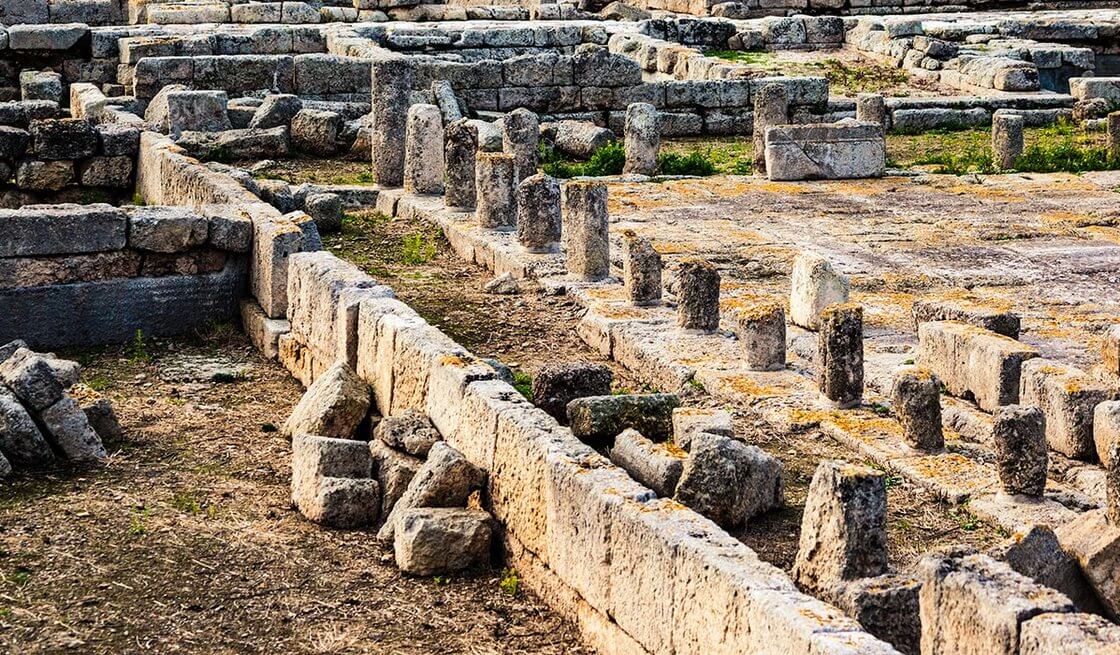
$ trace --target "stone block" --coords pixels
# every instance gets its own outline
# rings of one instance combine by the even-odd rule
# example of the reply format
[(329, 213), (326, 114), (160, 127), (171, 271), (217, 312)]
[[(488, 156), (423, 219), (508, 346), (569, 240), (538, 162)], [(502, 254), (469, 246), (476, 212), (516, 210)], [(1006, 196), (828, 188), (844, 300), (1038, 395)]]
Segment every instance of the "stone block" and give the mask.
[(425, 415), (415, 410), (408, 410), (398, 415), (385, 417), (380, 421), (374, 430), (373, 437), (394, 448), (419, 457), (426, 457), (432, 446), (443, 438)]
[(281, 335), (290, 332), (290, 323), (285, 320), (268, 318), (254, 300), (246, 299), (241, 302), (241, 310), (240, 314), (242, 327), (250, 341), (261, 353), (266, 359), (276, 359), (279, 351), (278, 339)]
[(470, 493), (482, 487), (486, 478), (486, 473), (473, 465), (456, 450), (444, 442), (438, 442), (432, 447), (428, 458), (413, 477), (404, 493), (397, 501), (378, 534), (378, 539), (385, 544), (393, 542), (397, 517), (409, 509), (429, 507), (460, 507), (465, 505)]
[(1092, 586), (1105, 610), (1106, 615), (1114, 621), (1120, 619), (1120, 525), (1109, 521), (1105, 510), (1094, 510), (1083, 514), (1074, 520), (1057, 527), (1055, 533), (1064, 550), (1077, 560), (1085, 577)]
[(692, 439), (698, 434), (703, 432), (730, 437), (735, 437), (731, 413), (724, 410), (690, 407), (678, 407), (673, 410), (672, 418), (673, 426), (673, 441), (681, 448), (687, 450), (691, 448)]
[(97, 153), (99, 142), (99, 136), (92, 124), (82, 119), (68, 119), (57, 119), (35, 120), (30, 123), (31, 146), (30, 151), (36, 158), (44, 160), (71, 160), (89, 157)]
[(233, 128), (227, 111), (228, 97), (225, 91), (207, 91), (185, 90), (173, 92), (167, 95), (169, 133), (176, 140), (184, 131), (219, 132)]
[(895, 647), (899, 651), (908, 655), (918, 655), (920, 648), (921, 627), (919, 613), (919, 593), (921, 586), (916, 578), (903, 574), (886, 574), (879, 576), (859, 579), (843, 584), (839, 596), (835, 601), (848, 615), (856, 620), (871, 634)]
[(1045, 422), (1042, 411), (1038, 407), (1012, 405), (999, 408), (993, 421), (992, 438), (996, 455), (996, 467), (1003, 492), (1012, 496), (1021, 495), (1033, 498), (1040, 498), (1046, 486), (1048, 455), (1044, 427)]
[(758, 448), (724, 436), (701, 433), (694, 436), (676, 492), (674, 499), (689, 507), (725, 528), (736, 527), (758, 514), (781, 506), (785, 502), (781, 463)]
[(396, 503), (406, 491), (408, 486), (424, 462), (418, 458), (396, 450), (388, 446), (379, 439), (372, 439), (369, 444), (374, 469), (381, 491), (381, 516), (387, 517)]
[(269, 94), (256, 109), (248, 127), (262, 129), (272, 128), (290, 125), (293, 118), (302, 108), (302, 101), (298, 96), (290, 94)]
[(1018, 339), (1020, 328), (1020, 317), (1013, 312), (996, 310), (970, 301), (954, 300), (924, 300), (920, 299), (913, 302), (912, 311), (915, 327), (924, 322), (937, 321), (956, 321), (976, 326), (1013, 339)]
[(988, 551), (989, 556), (1006, 563), (1017, 572), (1030, 578), (1040, 584), (1063, 593), (1074, 602), (1081, 611), (1101, 614), (1103, 609), (1090, 583), (1084, 576), (1076, 559), (1064, 550), (1055, 533), (1050, 527), (1042, 525), (1032, 525), (1012, 535), (1010, 539)]
[(18, 24), (10, 26), (7, 31), (8, 41), (8, 47), (13, 50), (41, 50), (58, 51), (67, 50), (77, 45), (81, 39), (89, 34), (89, 26), (82, 23), (65, 23), (63, 24)]
[(1088, 460), (1094, 459), (1097, 451), (1093, 436), (1094, 410), (1098, 404), (1116, 397), (1116, 392), (1102, 384), (1080, 370), (1051, 360), (1037, 358), (1021, 364), (1019, 403), (1039, 407), (1045, 415), (1045, 432), (1050, 448), (1069, 457)]
[(124, 211), (106, 204), (79, 205), (75, 204), (29, 205), (17, 210), (0, 210), (0, 256), (7, 257), (99, 252), (123, 249), (126, 245), (127, 219)]
[(40, 412), (58, 403), (63, 397), (65, 384), (51, 365), (50, 360), (24, 347), (17, 349), (0, 364), (0, 381), (5, 385), (33, 412)]
[(339, 362), (329, 368), (315, 380), (294, 409), (283, 429), (286, 435), (310, 434), (343, 439), (354, 439), (358, 425), (366, 418), (370, 404), (370, 388), (345, 362)]
[(106, 458), (107, 454), (99, 436), (90, 424), (88, 418), (76, 401), (68, 395), (63, 395), (60, 400), (40, 412), (38, 417), (53, 442), (69, 460), (80, 462), (94, 461)]
[(402, 572), (412, 575), (427, 576), (455, 573), (479, 564), (486, 564), (489, 559), (491, 535), (490, 516), (482, 510), (451, 508), (413, 508), (400, 513), (396, 517), (393, 546), (396, 563)]
[(29, 191), (58, 191), (76, 181), (74, 161), (70, 160), (45, 161), (25, 159), (21, 161), (16, 171), (16, 186), (22, 190)]
[(847, 277), (835, 271), (829, 261), (822, 256), (811, 252), (803, 252), (798, 255), (794, 262), (791, 278), (790, 317), (791, 322), (807, 329), (814, 330), (820, 326), (820, 312), (830, 304), (847, 303), (851, 284)]
[(164, 253), (180, 252), (206, 243), (209, 235), (209, 221), (192, 210), (170, 206), (143, 206), (130, 209), (128, 213), (129, 235), (129, 246), (141, 250)]
[(29, 413), (12, 393), (0, 385), (0, 452), (13, 466), (34, 468), (50, 466), (56, 461), (53, 451)]
[(0, 158), (11, 161), (17, 160), (23, 157), (27, 149), (30, 142), (30, 134), (25, 130), (16, 127), (4, 126), (0, 126)]
[(342, 116), (334, 112), (305, 108), (300, 111), (292, 118), (290, 132), (292, 146), (300, 151), (317, 156), (328, 157), (338, 152), (340, 148), (339, 137), (343, 128)]
[(613, 375), (608, 367), (587, 362), (570, 362), (555, 364), (547, 364), (541, 367), (533, 379), (532, 388), (532, 402), (559, 421), (567, 421), (567, 406), (571, 401), (581, 397), (609, 395)]
[(657, 441), (664, 441), (672, 436), (672, 414), (674, 409), (680, 406), (680, 399), (674, 394), (650, 394), (642, 395), (626, 394), (583, 397), (575, 399), (568, 404), (567, 415), (573, 434), (582, 441), (591, 444), (611, 443), (616, 436), (626, 429), (633, 429)]
[(655, 492), (659, 497), (671, 498), (674, 494), (682, 473), (687, 452), (669, 442), (654, 443), (633, 429), (625, 429), (616, 437), (610, 451), (610, 460), (629, 473), (632, 478)]
[(291, 496), (293, 505), (304, 512), (304, 504), (314, 502), (320, 478), (369, 479), (371, 472), (371, 457), (368, 443), (347, 439), (339, 439), (303, 434), (297, 434), (292, 437), (292, 465)]
[(918, 365), (932, 371), (945, 385), (950, 393), (957, 396), (971, 396), (980, 408), (990, 412), (1001, 406), (1019, 402), (1020, 375), (1022, 363), (1039, 355), (1036, 349), (1014, 340), (974, 326), (952, 321), (937, 321), (919, 324)]
[(81, 185), (91, 187), (127, 188), (132, 185), (133, 157), (125, 155), (110, 157), (93, 157), (83, 161), (78, 168), (78, 177)]
[(852, 121), (829, 125), (779, 126), (766, 128), (766, 171), (770, 180), (849, 179), (883, 176), (886, 164), (886, 150), (881, 125)]
[(1114, 655), (1120, 652), (1120, 627), (1096, 615), (1077, 613), (1049, 613), (1036, 616), (1022, 624), (1021, 629), (1019, 655)]
[(331, 477), (320, 477), (317, 482), (312, 495), (305, 500), (300, 507), (301, 513), (311, 521), (337, 528), (348, 529), (364, 527), (375, 523), (380, 511), (379, 483), (375, 480)]

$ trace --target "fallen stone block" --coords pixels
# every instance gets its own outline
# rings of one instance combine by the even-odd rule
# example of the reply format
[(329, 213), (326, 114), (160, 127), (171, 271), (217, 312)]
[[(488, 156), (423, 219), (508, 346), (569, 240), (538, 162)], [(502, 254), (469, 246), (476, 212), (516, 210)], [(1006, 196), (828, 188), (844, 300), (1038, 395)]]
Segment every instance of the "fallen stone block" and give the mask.
[(74, 399), (64, 395), (61, 399), (39, 413), (39, 419), (57, 447), (72, 461), (82, 462), (106, 459), (107, 455), (100, 438), (90, 424), (88, 418)]
[(282, 126), (269, 129), (233, 129), (220, 132), (183, 132), (176, 143), (197, 158), (216, 160), (241, 159), (286, 158), (290, 153), (289, 129)]
[(438, 442), (432, 446), (427, 460), (412, 479), (405, 492), (397, 502), (378, 534), (378, 539), (384, 544), (392, 543), (396, 517), (407, 509), (427, 507), (460, 507), (465, 505), (470, 493), (484, 485), (486, 473), (473, 465), (457, 451), (444, 442)]
[(786, 125), (767, 128), (765, 133), (766, 143), (766, 173), (770, 180), (850, 179), (882, 176), (886, 166), (886, 150), (882, 127), (876, 124), (853, 121), (842, 121), (836, 124)]
[(1023, 623), (1021, 629), (1019, 655), (1115, 655), (1120, 652), (1120, 627), (1099, 616), (1080, 613), (1050, 613), (1037, 616)]
[(120, 439), (123, 432), (113, 406), (107, 398), (98, 398), (90, 402), (82, 402), (81, 408), (90, 424), (102, 442), (108, 439)]
[(532, 381), (532, 402), (562, 423), (567, 420), (567, 406), (573, 400), (583, 397), (609, 395), (613, 376), (610, 369), (605, 366), (586, 362), (571, 362), (542, 366)]
[(266, 129), (290, 125), (295, 116), (302, 108), (302, 101), (298, 96), (289, 94), (272, 94), (265, 97), (260, 106), (256, 110), (247, 127), (257, 129)]
[(369, 412), (371, 391), (368, 384), (364, 381), (345, 363), (339, 362), (329, 368), (315, 380), (293, 410), (283, 429), (286, 435), (311, 434), (342, 439), (353, 439), (359, 425)]
[(349, 478), (320, 477), (315, 485), (314, 493), (304, 501), (300, 508), (301, 513), (311, 521), (332, 527), (344, 529), (350, 529), (368, 526), (375, 524), (380, 512), (379, 486), (377, 480)]
[(1018, 339), (1020, 328), (1020, 317), (1011, 311), (1000, 311), (968, 301), (958, 300), (924, 300), (918, 299), (911, 305), (915, 328), (922, 323), (933, 321), (956, 321), (980, 327), (1013, 339)]
[(64, 385), (46, 358), (26, 348), (19, 348), (0, 365), (0, 379), (32, 412), (39, 412), (57, 403), (63, 396)]
[(1019, 400), (1021, 404), (1039, 407), (1045, 415), (1045, 436), (1050, 448), (1071, 458), (1091, 460), (1096, 456), (1097, 449), (1093, 438), (1094, 411), (1097, 405), (1115, 397), (1116, 393), (1079, 370), (1047, 359), (1036, 358), (1022, 363), (1021, 370)]
[(758, 448), (724, 436), (701, 433), (694, 436), (674, 498), (725, 528), (737, 527), (757, 514), (782, 506), (784, 500), (781, 463)]
[(1120, 526), (1109, 522), (1105, 509), (1083, 513), (1080, 517), (1055, 528), (1055, 533), (1063, 548), (1078, 561), (1085, 577), (1093, 587), (1108, 616), (1115, 621), (1120, 619)]
[(834, 271), (829, 261), (819, 254), (804, 251), (795, 258), (791, 276), (790, 319), (793, 324), (815, 331), (820, 325), (820, 312), (829, 305), (849, 302), (850, 282), (847, 277)]
[(681, 476), (687, 453), (670, 442), (654, 443), (633, 429), (625, 429), (617, 436), (610, 451), (610, 460), (626, 471), (637, 481), (653, 490), (659, 497), (671, 498), (674, 494)]
[(944, 383), (951, 394), (961, 397), (972, 397), (981, 409), (991, 412), (1003, 405), (1013, 404), (1019, 401), (1020, 372), (1023, 361), (1039, 356), (1038, 351), (1032, 347), (981, 328), (953, 321), (938, 321), (919, 324), (918, 365), (931, 371)]
[(918, 566), (918, 576), (923, 586), (919, 594), (922, 629), (922, 655), (945, 655), (971, 653), (986, 653), (992, 655), (1015, 655), (1019, 652), (1020, 628), (1027, 620), (1044, 613), (1077, 611), (1069, 599), (1060, 593), (1042, 586), (1015, 572), (1008, 566), (985, 555), (975, 554), (957, 556), (935, 553), (922, 558)]
[(692, 440), (695, 435), (703, 432), (730, 437), (735, 437), (731, 413), (724, 410), (689, 407), (678, 407), (673, 410), (672, 418), (673, 424), (673, 440), (676, 445), (686, 450), (690, 450)]
[(921, 586), (917, 579), (908, 575), (887, 574), (879, 576), (857, 579), (843, 584), (837, 598), (833, 601), (850, 616), (858, 621), (869, 633), (890, 644), (906, 655), (917, 655), (920, 651), (921, 625), (919, 614), (919, 593)]
[(209, 221), (189, 209), (170, 206), (142, 206), (129, 209), (129, 245), (137, 249), (163, 253), (179, 252), (202, 245), (207, 242), (209, 231)]
[(219, 132), (233, 128), (227, 109), (229, 101), (225, 91), (211, 91), (185, 90), (171, 93), (167, 96), (169, 133), (172, 138), (177, 139), (184, 131)]
[(166, 134), (170, 129), (169, 104), (168, 99), (171, 94), (190, 90), (187, 86), (182, 84), (166, 84), (151, 98), (144, 113), (143, 119), (150, 129)]
[(565, 120), (555, 124), (554, 131), (552, 138), (555, 149), (562, 154), (582, 160), (588, 159), (599, 149), (615, 141), (616, 137), (612, 131), (589, 122)]
[(291, 119), (291, 145), (296, 149), (313, 155), (326, 157), (334, 154), (340, 149), (339, 136), (342, 130), (342, 116), (334, 112), (303, 108)]
[(339, 195), (332, 193), (315, 193), (307, 196), (304, 202), (304, 209), (312, 218), (321, 233), (337, 231), (342, 227), (343, 214), (342, 201)]
[(643, 395), (609, 395), (578, 398), (568, 404), (567, 413), (568, 421), (574, 435), (584, 443), (597, 444), (609, 443), (623, 430), (631, 428), (658, 441), (664, 441), (672, 437), (672, 411), (680, 405), (680, 398), (674, 394), (647, 394)]
[(388, 446), (379, 439), (373, 438), (369, 443), (375, 473), (381, 488), (381, 515), (388, 517), (396, 503), (406, 491), (408, 486), (424, 462), (422, 459), (398, 451)]
[(419, 457), (426, 457), (434, 444), (443, 439), (432, 423), (424, 414), (415, 410), (408, 410), (401, 414), (383, 418), (374, 430), (373, 437), (392, 447)]
[(455, 508), (413, 508), (399, 513), (396, 517), (393, 546), (396, 564), (406, 574), (421, 576), (455, 573), (488, 562), (491, 537), (490, 516), (485, 511)]
[(362, 479), (370, 478), (371, 470), (371, 458), (368, 443), (347, 439), (338, 439), (305, 434), (295, 434), (292, 439), (292, 466), (291, 497), (293, 505), (303, 513), (305, 505), (313, 501), (317, 492), (319, 479), (324, 477)]
[(824, 461), (818, 466), (809, 489), (801, 530), (799, 548), (793, 571), (794, 580), (803, 588), (821, 593), (844, 581), (887, 574), (886, 494), (885, 477), (880, 471), (839, 461)]
[(0, 451), (14, 466), (35, 468), (48, 466), (55, 462), (55, 456), (48, 443), (28, 412), (13, 394), (0, 385)]
[(1035, 525), (1025, 531), (1014, 534), (1009, 540), (989, 550), (989, 556), (1006, 563), (1015, 571), (1032, 579), (1038, 583), (1061, 592), (1071, 599), (1082, 612), (1102, 613), (1103, 609), (1090, 583), (1084, 576), (1076, 559), (1064, 551), (1054, 531), (1049, 526)]

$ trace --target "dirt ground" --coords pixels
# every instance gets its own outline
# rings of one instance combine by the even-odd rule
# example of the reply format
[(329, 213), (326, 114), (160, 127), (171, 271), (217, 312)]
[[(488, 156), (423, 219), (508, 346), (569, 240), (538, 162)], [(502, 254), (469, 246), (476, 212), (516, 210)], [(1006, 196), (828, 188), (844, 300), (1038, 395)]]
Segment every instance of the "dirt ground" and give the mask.
[(227, 326), (202, 337), (80, 353), (84, 382), (111, 398), (124, 428), (124, 439), (109, 445), (112, 456), (105, 467), (18, 476), (0, 491), (0, 652), (13, 653), (584, 653), (573, 626), (559, 619), (523, 588), (512, 595), (501, 588), (501, 569), (444, 579), (402, 577), (368, 531), (329, 531), (310, 524), (288, 507), (290, 445), (277, 431), (302, 392), (298, 384), (276, 364), (262, 360), (239, 332)]

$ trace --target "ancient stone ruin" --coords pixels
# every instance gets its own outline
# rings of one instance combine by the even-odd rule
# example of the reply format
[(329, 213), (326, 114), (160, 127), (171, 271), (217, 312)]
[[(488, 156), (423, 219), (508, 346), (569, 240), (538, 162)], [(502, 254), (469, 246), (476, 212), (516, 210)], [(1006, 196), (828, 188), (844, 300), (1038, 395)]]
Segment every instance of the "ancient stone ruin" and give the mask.
[[(239, 326), (257, 362), (299, 382), (301, 398), (261, 436), (284, 450), (284, 492), (270, 501), (321, 539), (375, 544), (403, 586), (515, 573), (543, 610), (557, 613), (593, 652), (674, 655), (693, 653), (1084, 655), (1120, 652), (1120, 139), (1120, 12), (1101, 3), (621, 0), (478, 3), (435, 0), (189, 0), (0, 0), (0, 345), (0, 490), (114, 469), (129, 431), (160, 419), (118, 412), (77, 363), (125, 344), (182, 343), (217, 325)], [(30, 616), (0, 586), (0, 628)], [(914, 532), (915, 516), (958, 526)], [(472, 284), (488, 298), (469, 305), (457, 291)], [(578, 342), (531, 347), (538, 332)], [(403, 224), (417, 231), (396, 242), (380, 233)], [(387, 264), (434, 269), (400, 276)]]

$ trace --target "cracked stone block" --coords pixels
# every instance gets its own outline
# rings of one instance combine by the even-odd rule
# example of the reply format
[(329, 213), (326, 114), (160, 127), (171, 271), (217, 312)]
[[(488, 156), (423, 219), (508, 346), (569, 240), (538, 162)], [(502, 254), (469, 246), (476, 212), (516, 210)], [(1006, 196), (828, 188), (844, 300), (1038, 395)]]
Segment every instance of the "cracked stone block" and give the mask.
[(625, 157), (624, 173), (652, 176), (657, 173), (660, 142), (660, 129), (659, 112), (653, 104), (637, 102), (627, 106), (624, 131)]
[(1100, 602), (1104, 605), (1106, 614), (1113, 620), (1120, 620), (1120, 525), (1110, 521), (1105, 510), (1097, 510), (1084, 513), (1079, 517), (1056, 528), (1055, 533), (1063, 548), (1077, 559), (1083, 573), (1093, 587)]
[(64, 395), (54, 404), (40, 412), (38, 417), (53, 441), (68, 459), (79, 462), (100, 460), (106, 458), (107, 454), (100, 438), (91, 425), (86, 415), (75, 400), (68, 395)]
[(410, 482), (405, 492), (397, 501), (378, 534), (378, 539), (386, 545), (393, 542), (397, 516), (409, 509), (427, 507), (459, 507), (465, 505), (470, 493), (482, 487), (486, 478), (486, 473), (473, 465), (460, 453), (444, 442), (437, 442), (430, 450), (427, 461), (422, 465)]
[(686, 450), (690, 449), (692, 440), (695, 435), (703, 432), (730, 437), (735, 437), (731, 413), (724, 410), (718, 409), (688, 407), (678, 407), (673, 410), (672, 418), (673, 424), (673, 441), (680, 447)]
[(617, 436), (610, 451), (610, 460), (629, 473), (635, 480), (651, 489), (660, 497), (669, 498), (673, 496), (682, 473), (687, 453), (670, 442), (656, 443), (644, 437), (636, 430), (626, 429)]
[(811, 590), (823, 591), (842, 581), (881, 575), (887, 572), (886, 497), (885, 477), (880, 471), (839, 461), (824, 461), (818, 467), (811, 482), (804, 512), (799, 547), (793, 570), (793, 577), (801, 587)]
[(784, 370), (786, 362), (786, 333), (785, 310), (779, 303), (764, 303), (755, 306), (737, 308), (734, 313), (736, 325), (736, 335), (739, 340), (746, 365), (752, 370), (763, 371)]
[(836, 272), (829, 261), (822, 256), (812, 252), (803, 252), (796, 257), (791, 276), (790, 321), (796, 325), (811, 330), (816, 330), (820, 324), (820, 312), (829, 305), (846, 303), (849, 297), (850, 283), (847, 277)]
[(633, 429), (653, 440), (663, 441), (672, 437), (672, 411), (680, 405), (680, 398), (674, 394), (652, 394), (640, 395), (626, 394), (595, 396), (577, 398), (569, 403), (567, 409), (568, 422), (574, 436), (585, 443), (594, 444), (609, 443), (625, 429)]
[(49, 466), (55, 462), (55, 456), (49, 445), (31, 416), (15, 396), (0, 384), (0, 451), (14, 466), (35, 468)]
[(300, 506), (301, 513), (311, 521), (332, 527), (344, 529), (360, 528), (374, 524), (379, 516), (380, 508), (379, 485), (377, 480), (348, 478), (320, 477), (315, 484), (314, 491)]
[(1011, 405), (1000, 408), (994, 419), (992, 429), (997, 471), (1003, 492), (1010, 495), (1021, 495), (1033, 498), (1040, 498), (1045, 488), (1047, 475), (1048, 451), (1044, 431), (1044, 418), (1041, 410), (1036, 407)]
[(171, 93), (166, 98), (168, 109), (168, 123), (170, 135), (173, 139), (178, 139), (183, 132), (191, 131), (210, 132), (220, 132), (233, 128), (227, 111), (228, 99), (226, 91), (209, 91), (185, 90)]
[(944, 383), (950, 394), (960, 397), (971, 397), (982, 410), (993, 412), (999, 407), (1019, 402), (1022, 363), (1039, 355), (1035, 348), (987, 330), (963, 323), (951, 321), (936, 321), (919, 324), (918, 365), (931, 371)]
[(396, 449), (402, 450), (409, 454), (425, 458), (434, 444), (443, 439), (426, 415), (416, 410), (408, 410), (398, 415), (385, 417), (379, 422), (373, 433), (373, 437)]
[(1049, 526), (1033, 525), (1024, 532), (1018, 532), (1007, 541), (989, 550), (988, 554), (996, 559), (1007, 563), (1015, 571), (1064, 594), (1072, 600), (1082, 612), (1102, 613), (1103, 609), (1091, 585), (1083, 574), (1077, 561), (1063, 549), (1054, 531)]
[(760, 449), (721, 435), (700, 433), (693, 436), (691, 446), (674, 499), (707, 517), (724, 528), (739, 526), (754, 516), (784, 505), (784, 489), (780, 462)]
[(1047, 613), (1077, 611), (1069, 599), (1060, 593), (1042, 586), (986, 555), (974, 554), (959, 556), (937, 553), (923, 557), (917, 568), (922, 587), (919, 594), (922, 631), (922, 655), (1015, 655), (1019, 653), (1020, 629), (1023, 623), (1036, 616)]
[(369, 412), (371, 394), (369, 385), (364, 381), (344, 362), (338, 362), (326, 370), (307, 390), (284, 425), (284, 433), (288, 435), (310, 434), (341, 439), (353, 439), (359, 425)]
[(883, 176), (886, 166), (886, 147), (881, 125), (851, 121), (829, 125), (785, 125), (769, 127), (765, 130), (766, 147), (765, 152), (767, 177), (772, 180), (852, 179)]
[(488, 563), (491, 538), (491, 520), (489, 514), (482, 510), (453, 508), (414, 508), (401, 512), (396, 516), (393, 542), (395, 562), (403, 573), (419, 576), (427, 576), (454, 573), (476, 566)]
[(1094, 438), (1094, 413), (1097, 405), (1116, 396), (1116, 392), (1079, 370), (1051, 360), (1037, 358), (1021, 364), (1019, 404), (1038, 406), (1045, 415), (1045, 436), (1050, 448), (1069, 457), (1091, 461), (1098, 454)]
[(368, 443), (347, 439), (340, 439), (304, 434), (295, 434), (292, 439), (292, 467), (291, 494), (292, 504), (301, 511), (315, 501), (320, 479), (330, 478), (369, 479), (371, 472), (371, 457)]
[(516, 194), (516, 221), (518, 242), (529, 252), (550, 252), (560, 240), (562, 220), (560, 203), (561, 199), (560, 186), (556, 179), (543, 173), (539, 173), (524, 178), (518, 186)]
[(1115, 655), (1120, 652), (1120, 627), (1099, 616), (1080, 613), (1052, 613), (1039, 615), (1025, 622), (1021, 628), (1019, 655)]
[(515, 161), (512, 155), (479, 151), (476, 158), (475, 179), (476, 218), (482, 228), (497, 230), (508, 230), (516, 227), (517, 217), (517, 205)]
[(416, 473), (424, 463), (422, 459), (398, 451), (390, 447), (379, 439), (372, 439), (369, 444), (374, 468), (381, 490), (381, 516), (387, 517), (396, 503), (404, 493)]
[(603, 365), (586, 362), (565, 362), (567, 363), (545, 364), (540, 368), (533, 379), (531, 394), (533, 404), (539, 407), (559, 421), (567, 421), (567, 406), (573, 400), (584, 397), (610, 395), (613, 376), (611, 370)]

